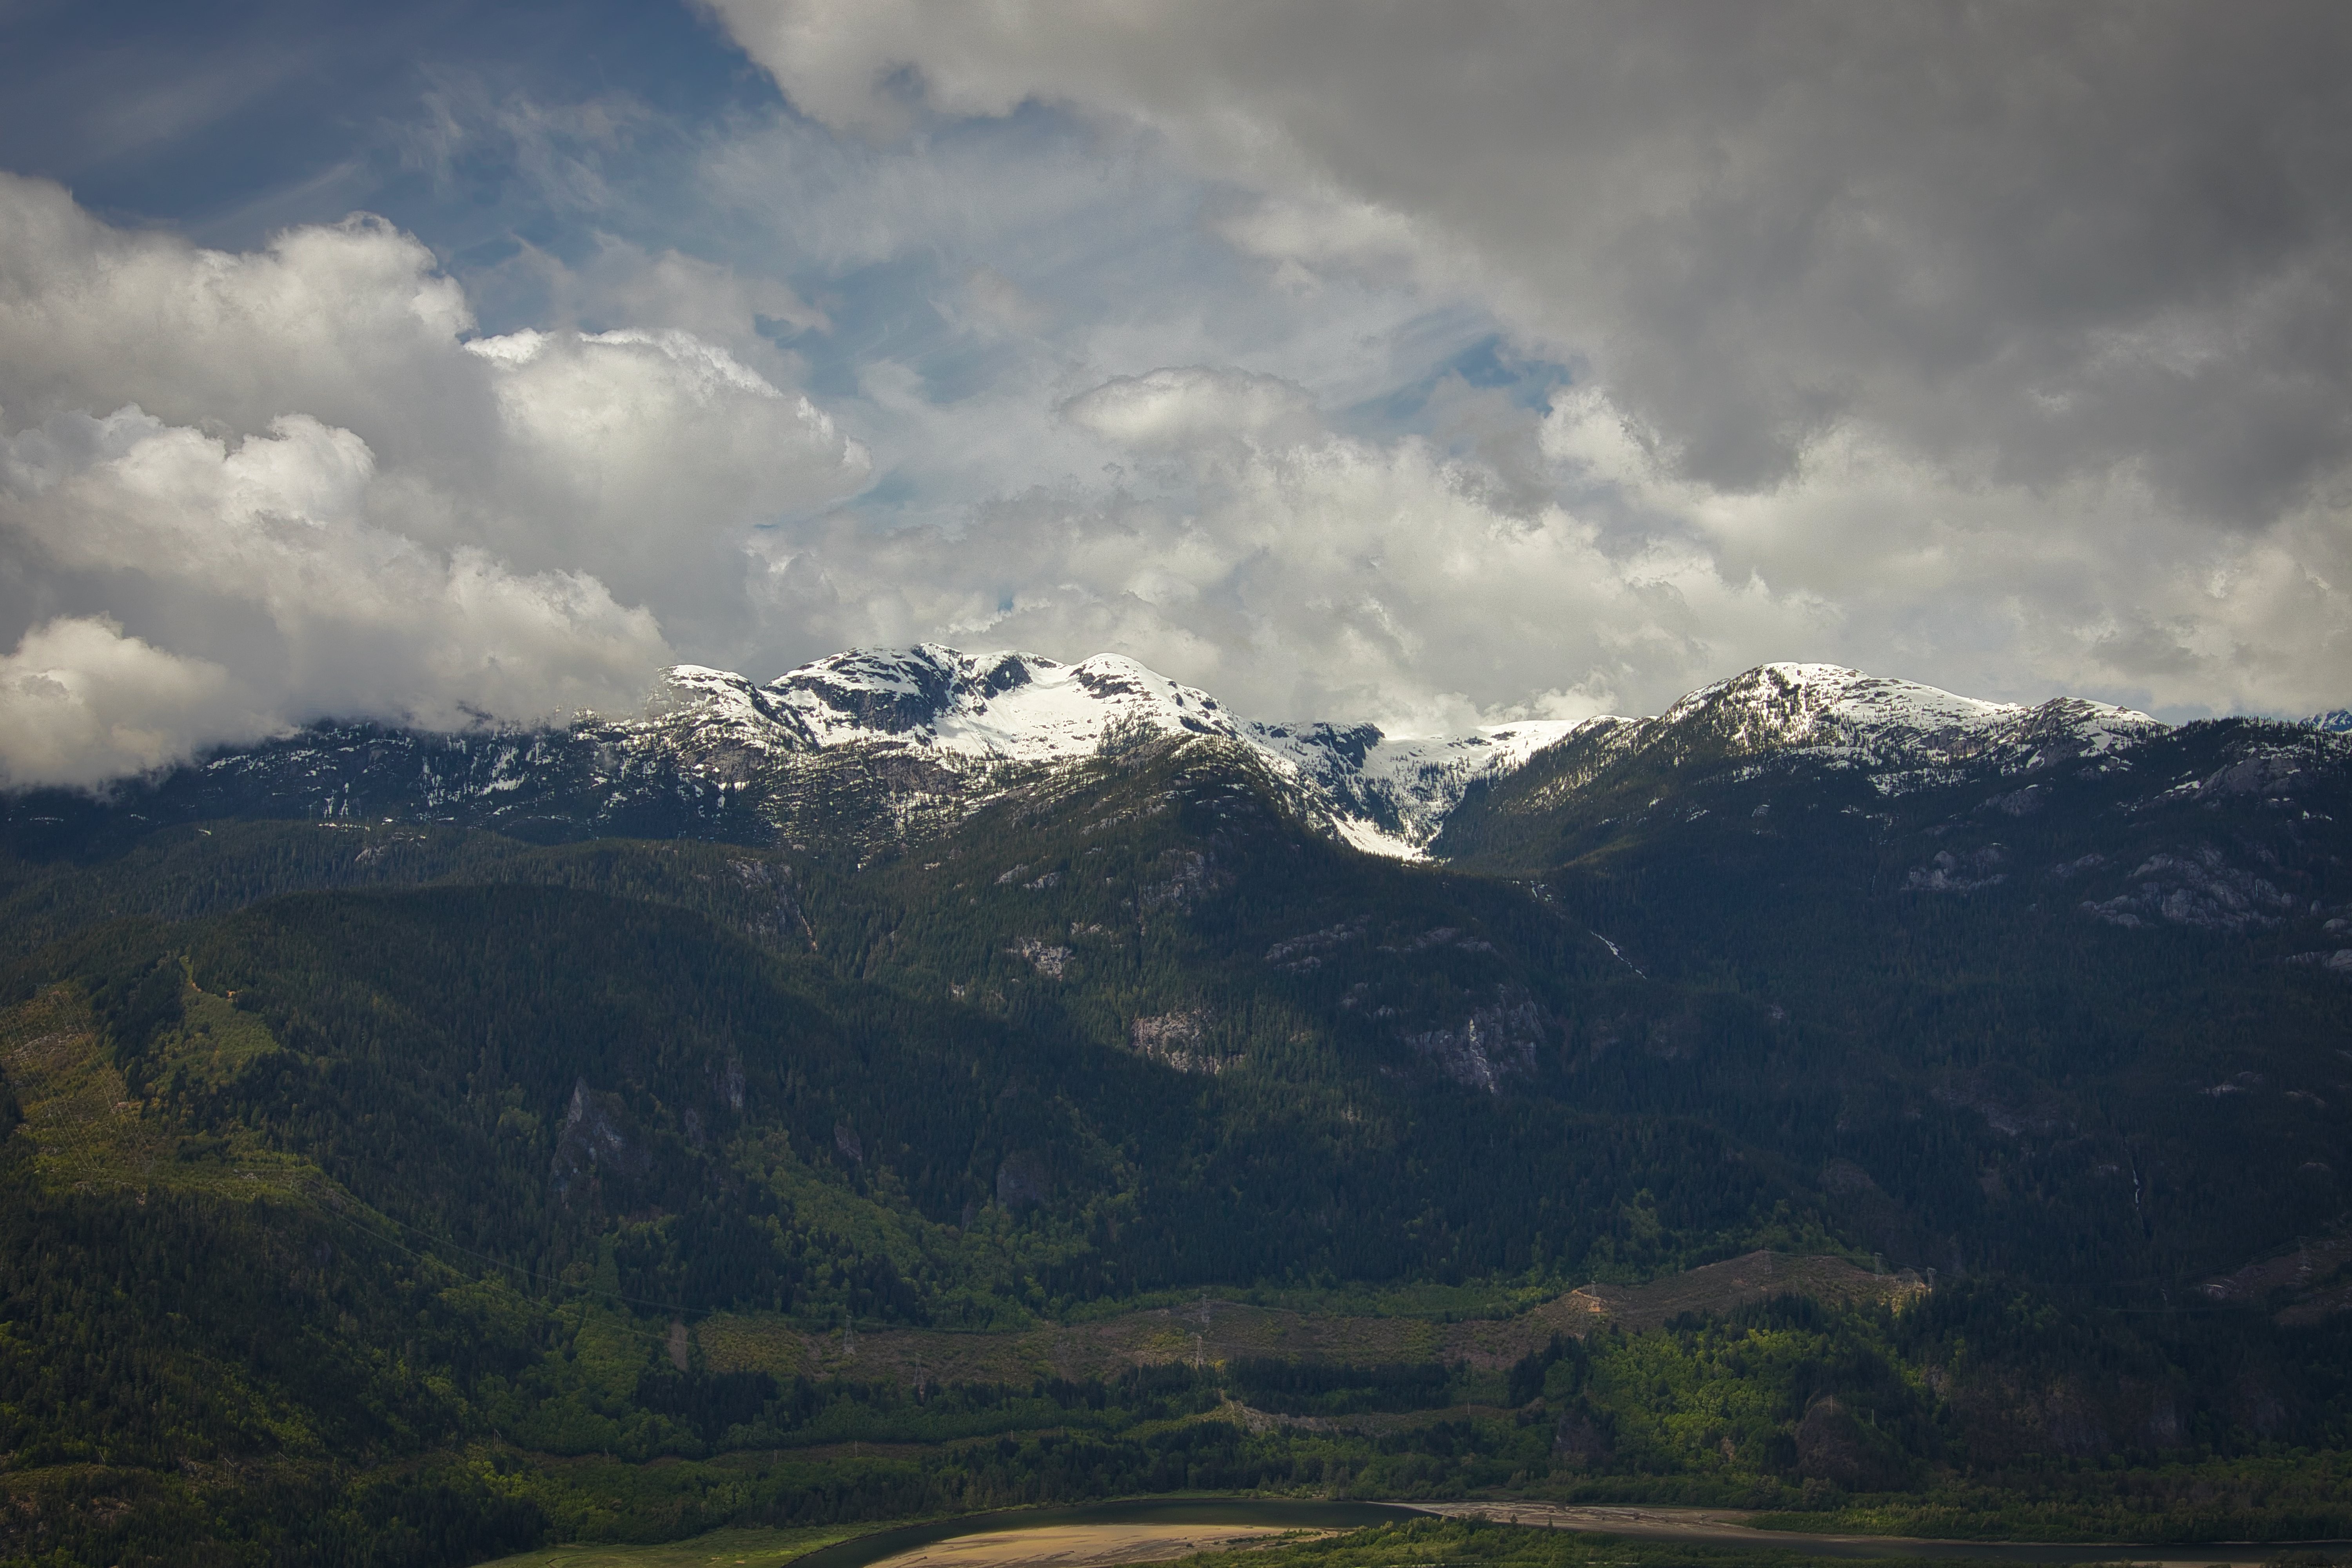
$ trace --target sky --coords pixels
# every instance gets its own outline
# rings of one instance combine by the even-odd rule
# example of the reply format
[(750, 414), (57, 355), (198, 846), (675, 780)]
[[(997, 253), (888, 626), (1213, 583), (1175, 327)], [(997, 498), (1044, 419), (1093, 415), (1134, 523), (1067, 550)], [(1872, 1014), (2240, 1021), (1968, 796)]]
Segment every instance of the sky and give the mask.
[(1422, 735), (1525, 718), (1655, 711), (1684, 691), (1768, 659), (1825, 660), (2005, 700), (2086, 694), (2179, 720), (2233, 711), (2304, 714), (2352, 702), (2352, 16), (2336, 2), (1969, 4), (1029, 0), (564, 0), (110, 4), (0, 0), (0, 782), (89, 786), (330, 716), (448, 727), (633, 710), (676, 661), (770, 676), (845, 647), (912, 644), (1131, 656), (1259, 718), (1360, 720)]

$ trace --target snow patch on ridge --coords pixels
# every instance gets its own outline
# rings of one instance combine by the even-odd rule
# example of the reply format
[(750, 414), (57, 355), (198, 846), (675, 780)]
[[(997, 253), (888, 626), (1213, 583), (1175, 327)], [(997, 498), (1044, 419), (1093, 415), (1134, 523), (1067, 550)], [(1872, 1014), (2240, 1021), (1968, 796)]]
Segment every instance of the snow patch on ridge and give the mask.
[(912, 752), (948, 769), (1066, 763), (1117, 749), (1132, 739), (1188, 734), (1231, 742), (1252, 751), (1297, 803), (1360, 851), (1418, 859), (1474, 783), (1511, 773), (1545, 748), (1583, 736), (1595, 747), (1581, 773), (1655, 746), (1694, 756), (1805, 752), (1867, 771), (1881, 793), (1898, 794), (1951, 780), (1960, 766), (1991, 763), (2009, 773), (2121, 749), (2166, 728), (2144, 713), (2072, 698), (2030, 706), (1985, 700), (1822, 663), (1769, 663), (1689, 693), (1656, 718), (1518, 721), (1452, 736), (1391, 736), (1373, 724), (1260, 722), (1234, 716), (1206, 692), (1169, 679), (1124, 656), (1103, 654), (1072, 664), (1014, 650), (969, 654), (934, 643), (900, 649), (856, 648), (802, 666), (760, 687), (734, 673), (683, 664), (667, 671), (646, 723), (686, 752), (807, 752), (850, 745)]
[(1777, 663), (1765, 665), (1699, 689), (1680, 700), (1659, 717), (1667, 725), (1685, 721), (1711, 709), (1740, 714), (1748, 721), (1740, 729), (1741, 738), (1762, 743), (1784, 745), (1818, 738), (1834, 742), (1857, 734), (1889, 729), (1937, 731), (1974, 727), (2026, 710), (2021, 706), (1963, 697), (1926, 685), (1872, 676), (1840, 666), (1810, 663)]
[(725, 722), (746, 722), (747, 703), (764, 710), (803, 747), (890, 744), (955, 762), (1052, 763), (1089, 756), (1130, 736), (1192, 734), (1223, 739), (1251, 749), (1283, 780), (1325, 806), (1339, 837), (1364, 852), (1416, 858), (1474, 779), (1508, 771), (1579, 726), (1568, 721), (1538, 721), (1489, 727), (1465, 736), (1391, 739), (1375, 726), (1264, 723), (1237, 718), (1204, 691), (1171, 679), (1124, 656), (1101, 654), (1072, 665), (1014, 650), (969, 654), (931, 643), (902, 650), (856, 649), (802, 666), (754, 691), (740, 678), (685, 666), (669, 674), (679, 693), (705, 693)]
[(1101, 655), (1070, 665), (1018, 651), (972, 655), (926, 643), (906, 650), (854, 649), (789, 671), (762, 689), (779, 710), (793, 716), (814, 747), (887, 740), (944, 755), (976, 760), (1046, 763), (1091, 754), (1108, 738), (1139, 726), (1160, 732), (1187, 731), (1241, 739), (1240, 727), (1209, 694), (1167, 679), (1124, 656)]
[(1348, 814), (1338, 820), (1341, 836), (1361, 850), (1404, 858), (1418, 858), (1474, 781), (1513, 772), (1543, 748), (1574, 733), (1593, 721), (1527, 721), (1456, 736), (1390, 738), (1370, 724), (1342, 730), (1328, 724), (1254, 724), (1247, 727), (1250, 742), (1277, 761), (1286, 762), (1299, 777), (1339, 803)]
[(2145, 713), (2081, 699), (2064, 697), (2032, 706), (1964, 697), (1937, 688), (1824, 664), (1776, 662), (1695, 690), (1627, 740), (1636, 745), (1677, 731), (1704, 731), (1735, 755), (1779, 750), (1828, 752), (1882, 773), (1874, 781), (1883, 793), (1895, 794), (1947, 781), (1947, 769), (1995, 759), (2005, 771), (2026, 771), (2053, 761), (2100, 756), (2162, 731), (2168, 727)]

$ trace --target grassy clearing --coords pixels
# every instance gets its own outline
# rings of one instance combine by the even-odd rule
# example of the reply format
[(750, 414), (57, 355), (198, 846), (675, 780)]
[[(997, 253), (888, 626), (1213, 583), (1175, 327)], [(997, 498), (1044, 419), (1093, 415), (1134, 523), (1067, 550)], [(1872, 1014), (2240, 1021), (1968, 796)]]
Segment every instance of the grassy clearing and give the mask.
[[(238, 1200), (282, 1196), (300, 1181), (319, 1179), (315, 1166), (269, 1148), (252, 1131), (234, 1127), (192, 1137), (153, 1101), (136, 1099), (110, 1058), (89, 1008), (75, 987), (59, 984), (0, 1015), (0, 1064), (22, 1105), (25, 1120), (13, 1135), (34, 1144), (36, 1173), (50, 1190), (190, 1192)], [(202, 1086), (226, 1081), (257, 1057), (280, 1048), (259, 1021), (239, 1011), (226, 999), (189, 985), (184, 995), (183, 1026), (158, 1046), (164, 1071)]]
[[(1465, 1319), (1506, 1319), (1542, 1303), (1555, 1292), (1544, 1287), (1504, 1280), (1450, 1285), (1415, 1281), (1400, 1285), (1343, 1284), (1327, 1288), (1262, 1286), (1234, 1292), (1210, 1292), (1235, 1304), (1318, 1315), (1360, 1318), (1420, 1318), (1449, 1322)], [(1147, 1292), (1122, 1303), (1088, 1303), (1071, 1313), (1071, 1322), (1090, 1321), (1144, 1309), (1192, 1307), (1202, 1293), (1196, 1289)]]
[(1831, 1302), (1900, 1300), (1923, 1289), (1916, 1275), (1876, 1275), (1841, 1258), (1755, 1253), (1636, 1286), (1598, 1286), (1544, 1300), (1508, 1317), (1463, 1319), (1304, 1311), (1207, 1296), (1012, 1332), (956, 1332), (923, 1330), (811, 1332), (774, 1315), (721, 1313), (704, 1321), (696, 1333), (706, 1364), (718, 1373), (752, 1371), (931, 1386), (965, 1383), (1021, 1384), (1039, 1378), (1112, 1377), (1130, 1367), (1201, 1360), (1216, 1365), (1244, 1357), (1364, 1363), (1465, 1363), (1483, 1372), (1507, 1367), (1559, 1335), (1580, 1336), (1604, 1321), (1636, 1330), (1656, 1326), (1685, 1311), (1722, 1310), (1776, 1295), (1805, 1295)]
[(1797, 1256), (1759, 1251), (1632, 1286), (1595, 1285), (1571, 1294), (1589, 1304), (1591, 1313), (1632, 1331), (1656, 1327), (1685, 1312), (1720, 1312), (1776, 1296), (1800, 1295), (1826, 1303), (1898, 1302), (1925, 1294), (1925, 1281), (1912, 1270), (1878, 1274), (1837, 1257)]
[[(777, 1568), (833, 1543), (896, 1528), (890, 1521), (790, 1529), (723, 1529), (684, 1541), (655, 1544), (583, 1543), (542, 1548), (481, 1564), (479, 1568)], [(1330, 1532), (1267, 1527), (1164, 1523), (1154, 1525), (1042, 1525), (1033, 1530), (982, 1531), (966, 1539), (971, 1549), (945, 1555), (979, 1564), (1034, 1562), (1023, 1538), (1036, 1537), (1037, 1556), (1053, 1561), (1092, 1563), (1121, 1559), (1119, 1536), (1130, 1537), (1139, 1561), (1170, 1561), (1169, 1537), (1251, 1536), (1250, 1542), (1234, 1549), (1245, 1551), (1315, 1539)], [(940, 1555), (941, 1542), (908, 1551)], [(1216, 1557), (1196, 1555), (1195, 1560), (1214, 1562)]]
[(809, 1552), (852, 1537), (891, 1527), (885, 1522), (787, 1529), (724, 1529), (680, 1542), (653, 1544), (584, 1543), (548, 1547), (497, 1560), (481, 1568), (778, 1568)]

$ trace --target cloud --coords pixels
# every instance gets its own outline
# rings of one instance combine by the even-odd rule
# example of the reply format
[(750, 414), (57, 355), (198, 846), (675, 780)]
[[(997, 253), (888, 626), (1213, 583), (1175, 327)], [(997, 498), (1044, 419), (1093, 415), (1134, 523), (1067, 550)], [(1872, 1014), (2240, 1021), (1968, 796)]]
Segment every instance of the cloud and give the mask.
[(215, 421), (239, 430), (259, 429), (280, 413), (304, 411), (338, 426), (368, 431), (387, 459), (468, 449), (491, 412), (487, 385), (457, 351), (475, 321), (463, 292), (419, 242), (366, 216), (287, 231), (264, 250), (236, 255), (199, 249), (168, 234), (111, 227), (81, 209), (55, 184), (0, 175), (0, 410), (20, 426), (66, 411), (107, 412), (131, 402), (172, 423)]
[[(1193, 370), (1116, 379), (1067, 400), (1068, 416), (1137, 469), (1114, 481), (1037, 486), (981, 505), (963, 529), (907, 528), (878, 535), (840, 519), (770, 542), (769, 620), (818, 648), (931, 637), (969, 647), (1024, 646), (1066, 657), (1115, 649), (1217, 691), (1240, 710), (1271, 716), (1370, 718), (1417, 733), (1526, 715), (1655, 710), (1703, 680), (1773, 658), (1829, 658), (2000, 698), (2035, 699), (2058, 691), (2109, 692), (2178, 710), (2209, 707), (2315, 711), (2352, 646), (2352, 613), (2333, 585), (2352, 572), (2341, 527), (2315, 510), (2252, 537), (2221, 536), (2165, 510), (2149, 489), (2101, 482), (2043, 489), (1953, 482), (1928, 462), (1853, 431), (1812, 447), (1801, 473), (1765, 492), (1725, 491), (1683, 473), (1599, 390), (1570, 389), (1517, 426), (1473, 393), (1469, 454), (1456, 457), (1420, 436), (1374, 440), (1296, 427), (1273, 439), (1249, 416), (1252, 394), (1295, 416), (1300, 401), (1244, 376)], [(2111, 530), (2144, 542), (2137, 558), (2109, 560), (2095, 542)]]
[(416, 241), (372, 218), (286, 232), (261, 252), (231, 255), (99, 223), (53, 185), (0, 177), (0, 637), (11, 640), (11, 724), (0, 761), (12, 783), (82, 783), (320, 716), (378, 717), (441, 726), (633, 704), (667, 658), (730, 652), (751, 620), (745, 551), (756, 529), (835, 500), (863, 480), (866, 459), (820, 410), (711, 342), (677, 327), (475, 336), (468, 302)]
[(1000, 331), (1015, 334), (1037, 334), (1052, 324), (1053, 313), (1040, 302), (1030, 298), (1017, 284), (992, 268), (982, 265), (973, 269), (966, 282), (965, 293), (976, 317)]
[(401, 163), (425, 175), (445, 192), (496, 170), (509, 192), (526, 189), (537, 204), (593, 213), (608, 206), (612, 197), (604, 165), (656, 123), (650, 107), (626, 93), (606, 93), (569, 103), (551, 104), (473, 72), (442, 67), (426, 68), (421, 117), (395, 130)]
[(1262, 196), (1224, 227), (1265, 254), (1316, 268), (1408, 256), (1451, 280), (1478, 274), (1485, 293), (1543, 339), (1592, 353), (1619, 401), (1670, 440), (1685, 472), (1733, 486), (1766, 485), (1792, 471), (1809, 440), (1838, 420), (1864, 417), (1949, 460), (1984, 457), (2029, 481), (2128, 460), (2200, 507), (2258, 514), (2340, 463), (2347, 447), (2346, 210), (2337, 191), (2351, 93), (2352, 16), (2326, 4), (2267, 5), (2255, 19), (2189, 4), (1900, 8), (1802, 3), (1719, 8), (1486, 5), (1368, 14), (1340, 0), (1272, 7), (1155, 0), (1072, 14), (1058, 6), (940, 7), (905, 0), (717, 0), (732, 31), (803, 109), (835, 125), (885, 133), (915, 100), (938, 115), (1003, 115), (1034, 100), (1150, 124), (1203, 170)]
[(1932, 462), (1863, 430), (1843, 429), (1809, 448), (1801, 471), (1769, 491), (1727, 492), (1679, 473), (1604, 395), (1586, 388), (1558, 396), (1538, 432), (1543, 458), (1574, 480), (1590, 510), (1607, 510), (1685, 538), (1727, 579), (1749, 578), (1834, 609), (1805, 646), (1822, 657), (1931, 679), (1966, 691), (2033, 699), (2057, 691), (2108, 692), (2185, 716), (2209, 710), (2311, 711), (2335, 704), (2352, 648), (2352, 602), (2336, 585), (2352, 580), (2352, 550), (2340, 512), (2309, 504), (2255, 531), (2217, 531), (2142, 479), (2100, 476), (2041, 486), (1956, 480)]
[(1310, 437), (1319, 428), (1312, 397), (1305, 389), (1276, 376), (1196, 366), (1158, 369), (1140, 375), (1116, 378), (1067, 401), (1061, 408), (1065, 417), (1087, 431), (1138, 451), (1174, 450), (1227, 439), (1241, 439), (1258, 444), (1295, 443)]
[[(2351, 681), (2339, 551), (2352, 473), (2352, 212), (2339, 194), (2352, 108), (2352, 13), (2324, 4), (2275, 4), (2244, 15), (2189, 4), (1863, 7), (1801, 0), (1737, 8), (1489, 5), (1368, 11), (1348, 4), (942, 7), (905, 0), (714, 0), (729, 28), (807, 115), (877, 145), (919, 148), (974, 122), (1067, 113), (1118, 137), (1149, 136), (1215, 193), (1200, 208), (1207, 229), (1260, 266), (1265, 292), (1306, 303), (1328, 288), (1401, 289), (1492, 313), (1521, 349), (1561, 362), (1643, 456), (1638, 484), (1555, 454), (1551, 495), (1621, 552), (1642, 541), (1711, 563), (1723, 580), (1832, 606), (1849, 656), (1941, 679), (2032, 693), (2072, 682), (2179, 710), (2336, 702)], [(1545, 505), (1523, 442), (1485, 449), (1517, 511)]]
[(299, 719), (328, 714), (377, 716), (441, 727), (462, 727), (483, 714), (527, 717), (635, 696), (667, 648), (651, 615), (618, 605), (594, 578), (561, 572), (520, 574), (477, 548), (436, 549), (369, 523), (383, 479), (364, 442), (304, 416), (287, 416), (236, 446), (184, 426), (167, 426), (132, 405), (103, 419), (67, 414), (0, 444), (0, 513), (18, 563), (61, 588), (93, 583), (151, 626), (156, 640), (123, 636), (118, 623), (90, 616), (50, 617), (26, 632), (10, 665), (21, 728), (8, 728), (0, 758), (11, 784), (83, 783), (184, 756), (202, 742), (247, 740)]
[[(2246, 18), (2175, 3), (1870, 9), (1789, 0), (1746, 7), (1240, 5), (940, 6), (899, 0), (716, 0), (725, 23), (780, 83), (681, 121), (650, 79), (519, 96), (457, 69), (435, 75), (386, 198), (418, 231), (364, 216), (300, 224), (239, 251), (99, 220), (56, 186), (0, 175), (0, 647), (53, 706), (5, 766), (67, 780), (335, 711), (450, 723), (632, 702), (652, 664), (675, 656), (763, 673), (850, 644), (919, 638), (1132, 654), (1259, 712), (1440, 725), (1521, 712), (1655, 708), (1691, 685), (1764, 658), (1827, 658), (1998, 697), (2078, 690), (2167, 710), (2332, 708), (2352, 689), (2352, 250), (2337, 185), (2352, 26), (2339, 8), (2282, 3)], [(144, 670), (194, 719), (164, 722), (127, 696)]]
[(575, 565), (709, 636), (714, 622), (740, 619), (741, 551), (749, 526), (840, 497), (866, 477), (868, 458), (805, 396), (785, 394), (722, 349), (682, 331), (626, 329), (597, 334), (525, 332), (467, 343), (467, 352), (488, 367), (500, 442), (499, 505), (478, 513), (475, 536), (513, 561), (541, 566)]
[(1299, 389), (1270, 379), (1187, 368), (1114, 380), (1069, 400), (1067, 416), (1127, 453), (1169, 466), (1151, 489), (1044, 487), (983, 506), (964, 532), (908, 528), (879, 540), (847, 529), (806, 540), (773, 563), (774, 618), (837, 644), (934, 636), (967, 646), (1122, 651), (1209, 687), (1244, 711), (1286, 717), (1368, 717), (1418, 733), (1528, 710), (1579, 715), (1677, 691), (1770, 648), (1815, 636), (1826, 616), (1819, 605), (1750, 583), (1727, 583), (1705, 551), (1650, 541), (1614, 548), (1598, 528), (1555, 503), (1528, 515), (1496, 503), (1489, 469), (1452, 461), (1422, 438), (1363, 441), (1318, 430)]
[(121, 633), (119, 626), (100, 618), (64, 617), (28, 631), (12, 654), (0, 658), (0, 778), (11, 784), (92, 784), (180, 759), (201, 742), (259, 736), (270, 728), (268, 719), (236, 704), (227, 672), (210, 663), (179, 658)]
[(780, 279), (750, 276), (667, 247), (654, 255), (612, 236), (602, 236), (595, 257), (581, 268), (556, 269), (560, 305), (573, 316), (593, 315), (625, 320), (638, 327), (678, 329), (733, 347), (760, 342), (759, 323), (763, 318), (796, 331), (830, 330), (831, 321)]

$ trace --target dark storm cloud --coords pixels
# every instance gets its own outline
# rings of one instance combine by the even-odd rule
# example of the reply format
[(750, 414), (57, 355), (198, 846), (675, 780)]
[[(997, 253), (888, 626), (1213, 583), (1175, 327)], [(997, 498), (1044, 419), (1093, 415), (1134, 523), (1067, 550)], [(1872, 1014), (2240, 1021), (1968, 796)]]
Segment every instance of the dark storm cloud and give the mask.
[(2347, 192), (2352, 174), (2352, 9), (2331, 4), (1367, 5), (1346, 0), (1281, 4), (964, 7), (721, 0), (722, 14), (799, 103), (839, 123), (884, 128), (901, 100), (866, 90), (911, 68), (940, 111), (998, 112), (1028, 96), (1154, 121), (1211, 171), (1288, 202), (1365, 203), (1404, 220), (1394, 235), (1350, 234), (1349, 215), (1294, 217), (1286, 248), (1328, 262), (1397, 246), (1481, 269), (1527, 329), (1592, 355), (1619, 405), (1672, 447), (1685, 475), (1737, 489), (1785, 479), (1822, 429), (1862, 418), (1953, 467), (2032, 484), (2132, 463), (2186, 507), (2231, 523), (2266, 518), (2341, 468), (2347, 450)]

